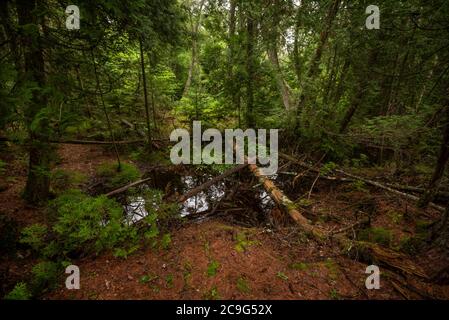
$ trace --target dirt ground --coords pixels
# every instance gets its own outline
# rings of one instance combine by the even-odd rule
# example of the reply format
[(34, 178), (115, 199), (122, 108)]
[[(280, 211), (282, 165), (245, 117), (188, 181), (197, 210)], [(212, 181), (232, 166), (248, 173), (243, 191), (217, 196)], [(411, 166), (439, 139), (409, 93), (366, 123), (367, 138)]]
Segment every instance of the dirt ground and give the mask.
[[(64, 278), (59, 288), (44, 295), (42, 299), (406, 299), (449, 298), (449, 286), (438, 285), (381, 268), (381, 289), (368, 291), (365, 286), (367, 264), (341, 253), (337, 246), (331, 243), (319, 244), (299, 233), (293, 224), (286, 224), (277, 228), (259, 227), (248, 228), (233, 224), (225, 217), (215, 217), (203, 222), (190, 222), (171, 232), (172, 241), (169, 249), (142, 248), (126, 259), (115, 258), (111, 253), (72, 262), (81, 268), (81, 290), (68, 290), (63, 286)], [(347, 189), (344, 185), (330, 186), (324, 181), (316, 184), (310, 200), (311, 204), (309, 209), (312, 213), (327, 212), (330, 219), (323, 221), (314, 221), (325, 229), (334, 230), (349, 225), (357, 219), (354, 203), (362, 202), (367, 194)], [(393, 243), (398, 243), (402, 237), (413, 234), (413, 220), (406, 217), (419, 215), (424, 219), (435, 219), (436, 212), (419, 212), (402, 200), (375, 190), (370, 190), (369, 197), (379, 213), (372, 221), (372, 225), (387, 227), (393, 231)], [(45, 214), (41, 209), (28, 207), (20, 197), (26, 180), (25, 160), (8, 161), (8, 175), (15, 178), (2, 182), (7, 188), (0, 193), (0, 213), (16, 220), (19, 229), (36, 222), (45, 223)], [(100, 147), (64, 145), (58, 150), (61, 161), (56, 166), (61, 169), (78, 171), (90, 176), (99, 164), (114, 157)], [(31, 267), (36, 261), (25, 253), (20, 253), (16, 258), (3, 258), (0, 262), (0, 269), (3, 289), (10, 288), (17, 282), (30, 276)], [(427, 250), (412, 258), (430, 274), (438, 267), (449, 262), (443, 259), (438, 251)], [(404, 219), (398, 225), (391, 213), (400, 212)]]

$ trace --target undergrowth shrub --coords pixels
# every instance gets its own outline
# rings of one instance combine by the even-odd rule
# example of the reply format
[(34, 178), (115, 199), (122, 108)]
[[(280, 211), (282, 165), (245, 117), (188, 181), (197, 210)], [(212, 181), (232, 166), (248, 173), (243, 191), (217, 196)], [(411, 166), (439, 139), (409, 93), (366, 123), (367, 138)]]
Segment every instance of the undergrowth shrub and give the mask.
[(381, 227), (371, 227), (373, 228), (369, 228), (361, 230), (358, 235), (359, 240), (373, 242), (382, 245), (386, 246), (390, 246), (390, 245), (392, 241), (392, 235), (391, 231)]
[(116, 163), (105, 163), (101, 164), (97, 170), (97, 175), (104, 180), (105, 187), (111, 189), (120, 187), (130, 183), (136, 180), (140, 177), (140, 173), (137, 167), (131, 164), (127, 163), (122, 163), (120, 171), (117, 171), (118, 167)]
[(46, 226), (41, 224), (34, 224), (27, 227), (22, 230), (21, 237), (19, 242), (27, 245), (37, 252), (41, 250), (41, 249), (45, 247), (45, 239), (48, 231)]
[(78, 188), (82, 186), (87, 181), (87, 177), (83, 174), (79, 172), (73, 171), (69, 171), (60, 169), (56, 169), (51, 174), (51, 188), (54, 193), (59, 194), (69, 189)]
[(60, 268), (60, 264), (56, 262), (48, 261), (44, 261), (36, 264), (32, 269), (33, 278), (31, 284), (33, 294), (37, 295), (45, 291), (50, 290), (55, 288), (58, 279), (61, 274), (62, 276), (62, 268)]
[(123, 221), (123, 209), (116, 201), (105, 196), (91, 197), (83, 194), (78, 190), (71, 190), (53, 201), (51, 205), (57, 211), (57, 221), (53, 228), (56, 235), (55, 243), (60, 245), (60, 249), (64, 254), (77, 253), (91, 254), (100, 252), (107, 249), (111, 249), (121, 244), (134, 242), (137, 236), (136, 230), (122, 223)]
[(20, 282), (15, 285), (15, 287), (3, 298), (6, 300), (28, 300), (30, 299), (32, 295), (25, 282)]

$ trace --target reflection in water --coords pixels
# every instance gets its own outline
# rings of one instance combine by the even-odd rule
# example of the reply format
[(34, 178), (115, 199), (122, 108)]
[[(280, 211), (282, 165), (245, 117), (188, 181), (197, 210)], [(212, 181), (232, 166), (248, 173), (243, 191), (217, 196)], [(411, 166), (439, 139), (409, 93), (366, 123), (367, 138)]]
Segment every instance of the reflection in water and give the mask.
[[(211, 186), (208, 190), (202, 191), (196, 195), (188, 199), (183, 203), (181, 204), (180, 211), (181, 218), (191, 214), (204, 212), (210, 210), (212, 206), (211, 204), (221, 199), (225, 194), (225, 182), (219, 182), (216, 184)], [(146, 201), (144, 197), (141, 196), (127, 197), (127, 204), (123, 206), (126, 213), (126, 222), (129, 224), (133, 224), (147, 216), (148, 213), (145, 207)], [(196, 187), (205, 181), (213, 177), (209, 175), (205, 175), (200, 178), (191, 176), (183, 176), (180, 180), (180, 184), (174, 187), (177, 192), (181, 194)], [(154, 202), (153, 205), (156, 209), (158, 203)], [(143, 188), (149, 189), (148, 185)]]
[[(223, 180), (213, 185), (208, 189), (200, 192), (196, 195), (188, 199), (180, 205), (180, 216), (185, 217), (192, 214), (207, 212), (213, 209), (215, 204), (225, 196), (227, 187), (229, 191), (232, 188), (227, 181)], [(192, 189), (213, 178), (213, 176), (206, 174), (194, 176), (185, 176), (169, 177), (163, 182), (161, 177), (148, 185), (141, 186), (142, 194), (150, 188), (155, 188), (166, 191), (169, 186), (172, 193), (183, 194)], [(126, 205), (123, 206), (126, 213), (126, 223), (130, 225), (146, 217), (148, 213), (145, 207), (146, 203), (144, 196), (129, 196), (126, 200)], [(275, 204), (269, 195), (262, 187), (258, 186), (254, 191), (253, 196), (253, 201), (249, 201), (250, 205), (249, 209), (255, 209), (264, 218), (275, 205)], [(156, 210), (158, 205), (156, 200), (154, 200), (152, 205)], [(275, 175), (272, 179), (277, 180)], [(158, 183), (157, 188), (155, 183)]]
[(128, 198), (129, 203), (123, 207), (126, 213), (126, 224), (131, 225), (142, 219), (148, 215), (148, 213), (146, 209), (145, 208), (145, 200), (143, 197), (137, 196), (139, 197), (132, 197)]
[[(213, 185), (206, 191), (202, 191), (195, 196), (188, 199), (182, 204), (181, 213), (181, 218), (191, 214), (204, 212), (210, 209), (210, 204), (219, 201), (225, 194), (225, 186), (224, 182), (218, 182), (217, 184)], [(183, 183), (188, 189), (192, 189), (196, 186), (195, 179), (191, 176), (186, 176), (181, 179)], [(212, 177), (210, 176), (205, 178), (211, 179)]]

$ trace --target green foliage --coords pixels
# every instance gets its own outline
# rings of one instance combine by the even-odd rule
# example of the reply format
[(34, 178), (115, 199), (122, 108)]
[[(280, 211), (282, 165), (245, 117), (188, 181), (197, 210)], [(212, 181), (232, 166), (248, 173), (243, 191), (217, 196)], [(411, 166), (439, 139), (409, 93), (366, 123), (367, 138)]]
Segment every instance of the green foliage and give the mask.
[(114, 257), (119, 258), (125, 259), (130, 255), (132, 254), (140, 248), (140, 245), (129, 245), (127, 246), (114, 249), (114, 254), (113, 252)]
[(360, 231), (358, 235), (358, 238), (363, 241), (367, 241), (377, 243), (386, 246), (390, 246), (392, 239), (392, 235), (391, 231), (381, 227), (374, 227), (366, 229)]
[(0, 175), (3, 175), (6, 171), (6, 167), (7, 163), (4, 161), (0, 159)]
[(322, 175), (326, 175), (330, 174), (334, 170), (338, 167), (337, 166), (334, 162), (328, 162), (320, 168), (320, 174)]
[(33, 293), (37, 294), (47, 289), (52, 289), (56, 286), (58, 278), (62, 274), (61, 269), (62, 271), (61, 265), (57, 263), (49, 261), (43, 261), (33, 266), (32, 271), (33, 277), (32, 282)]
[(68, 171), (60, 169), (56, 169), (51, 174), (51, 187), (54, 193), (60, 194), (65, 191), (69, 189), (78, 188), (85, 184), (88, 178), (83, 174), (79, 172), (73, 171)]
[(214, 286), (202, 296), (206, 300), (219, 300), (221, 299), (220, 295), (216, 286)]
[(170, 233), (167, 233), (163, 235), (161, 241), (161, 247), (166, 250), (170, 247), (171, 241), (171, 237)]
[(305, 263), (301, 262), (299, 263), (294, 263), (290, 265), (290, 268), (293, 269), (301, 271), (307, 270), (310, 267)]
[(22, 282), (18, 282), (15, 286), (12, 291), (7, 294), (4, 298), (6, 300), (28, 300), (30, 299), (32, 295), (28, 288), (26, 283)]
[(237, 281), (236, 286), (239, 291), (246, 294), (250, 292), (251, 290), (250, 286), (249, 286), (248, 282), (245, 277), (241, 276), (237, 279)]
[(332, 280), (336, 280), (338, 276), (338, 267), (336, 263), (332, 259), (328, 258), (325, 262), (325, 266), (328, 270), (330, 279)]
[(140, 177), (140, 173), (137, 167), (132, 164), (126, 163), (121, 163), (121, 168), (119, 171), (118, 168), (117, 163), (103, 163), (97, 170), (97, 174), (100, 178), (104, 179), (105, 186), (110, 189), (117, 188), (125, 185), (135, 181)]
[(387, 213), (390, 219), (394, 224), (399, 224), (402, 220), (403, 222), (403, 214), (395, 211), (391, 211)]
[(34, 224), (28, 227), (27, 227), (22, 230), (22, 235), (20, 241), (20, 242), (29, 246), (34, 250), (38, 252), (45, 246), (47, 233), (47, 227), (44, 225), (38, 224)]
[(210, 277), (211, 277), (215, 276), (220, 266), (220, 263), (218, 261), (214, 260), (213, 260), (208, 264), (206, 274)]
[(137, 233), (135, 229), (123, 224), (123, 209), (117, 202), (104, 196), (94, 197), (90, 197), (83, 194), (77, 190), (71, 190), (52, 201), (51, 206), (57, 211), (57, 220), (53, 228), (56, 233), (57, 241), (61, 248), (61, 251), (65, 254), (78, 252), (82, 252), (86, 254), (93, 253), (98, 253), (104, 250), (113, 248), (124, 243), (130, 248), (134, 247), (137, 237)]
[(159, 277), (156, 275), (152, 274), (149, 274), (142, 276), (139, 281), (144, 284), (152, 282), (155, 280), (157, 280)]
[(335, 288), (333, 288), (330, 290), (329, 297), (330, 295), (330, 299), (335, 300), (339, 300), (340, 298), (340, 296), (338, 292)]
[(170, 275), (167, 275), (165, 281), (166, 279), (166, 284), (167, 288), (173, 288), (173, 286), (174, 276), (172, 274), (168, 274)]
[(367, 187), (366, 189), (366, 184), (362, 181), (360, 180), (359, 180), (352, 182), (350, 185), (351, 189), (356, 191), (363, 192), (368, 192)]
[(247, 248), (253, 245), (257, 244), (257, 241), (253, 241), (247, 238), (249, 237), (243, 232), (241, 232), (236, 234), (235, 239), (236, 240), (235, 249), (238, 252), (243, 252), (247, 250)]
[(289, 278), (288, 277), (286, 274), (280, 271), (276, 274), (277, 277), (285, 281), (288, 281)]

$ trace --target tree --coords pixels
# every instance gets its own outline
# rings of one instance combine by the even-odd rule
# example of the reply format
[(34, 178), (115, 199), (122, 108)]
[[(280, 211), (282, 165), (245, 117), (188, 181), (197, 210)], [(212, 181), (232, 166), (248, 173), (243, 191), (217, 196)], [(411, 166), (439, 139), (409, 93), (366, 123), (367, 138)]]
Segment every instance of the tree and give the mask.
[(41, 203), (47, 199), (49, 192), (50, 153), (51, 148), (48, 142), (47, 117), (46, 113), (47, 101), (47, 97), (44, 90), (46, 85), (45, 66), (42, 44), (42, 40), (40, 32), (41, 23), (38, 19), (38, 13), (42, 6), (43, 2), (34, 0), (30, 1), (24, 0), (16, 0), (19, 25), (21, 28), (21, 41), (24, 52), (24, 59), (26, 84), (30, 89), (33, 94), (26, 111), (26, 119), (29, 130), (30, 141), (29, 156), (29, 166), (28, 177), (24, 193), (25, 199), (29, 202), (35, 204)]

